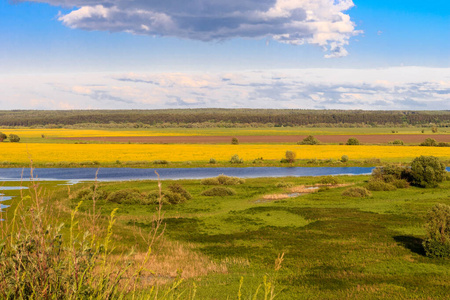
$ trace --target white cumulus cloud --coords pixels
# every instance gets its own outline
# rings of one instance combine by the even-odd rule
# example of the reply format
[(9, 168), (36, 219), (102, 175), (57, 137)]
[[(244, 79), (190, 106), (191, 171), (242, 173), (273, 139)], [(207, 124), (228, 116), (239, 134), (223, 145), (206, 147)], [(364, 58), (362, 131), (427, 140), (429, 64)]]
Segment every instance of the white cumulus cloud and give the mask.
[(329, 58), (346, 56), (348, 52), (345, 48), (351, 37), (360, 33), (346, 12), (355, 5), (352, 0), (162, 0), (29, 0), (36, 2), (44, 2), (52, 5), (71, 8), (70, 13), (59, 15), (59, 20), (68, 27), (86, 30), (98, 30), (114, 32), (126, 32), (134, 34), (157, 36), (166, 36), (205, 41), (213, 41), (237, 38), (265, 38), (288, 44), (299, 45), (307, 43), (320, 46), (328, 52), (325, 56)]

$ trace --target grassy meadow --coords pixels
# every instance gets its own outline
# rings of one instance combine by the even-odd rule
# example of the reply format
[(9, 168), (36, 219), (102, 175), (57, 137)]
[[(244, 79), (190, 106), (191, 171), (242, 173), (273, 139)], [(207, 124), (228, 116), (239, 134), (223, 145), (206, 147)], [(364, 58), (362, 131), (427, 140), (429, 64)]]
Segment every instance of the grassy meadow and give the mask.
[[(164, 204), (162, 209), (164, 229), (163, 238), (153, 245), (151, 255), (145, 267), (150, 273), (140, 275), (148, 280), (141, 287), (145, 293), (150, 293), (150, 286), (158, 285), (161, 290), (168, 289), (176, 282), (180, 299), (190, 299), (195, 291), (195, 299), (235, 299), (240, 295), (244, 299), (264, 299), (264, 292), (268, 287), (278, 299), (440, 299), (447, 297), (450, 286), (450, 260), (425, 257), (421, 242), (425, 233), (424, 224), (428, 210), (436, 203), (450, 204), (450, 180), (436, 188), (424, 189), (415, 187), (387, 192), (373, 192), (369, 198), (354, 198), (343, 196), (342, 192), (349, 186), (365, 186), (369, 176), (343, 176), (337, 178), (343, 186), (323, 188), (317, 192), (285, 197), (298, 187), (315, 185), (322, 181), (323, 177), (246, 179), (243, 184), (227, 186), (235, 191), (234, 195), (209, 197), (201, 194), (212, 187), (197, 180), (163, 181), (162, 190), (177, 182), (192, 195), (191, 199), (179, 204)], [(134, 248), (135, 252), (129, 259), (139, 261), (144, 257), (147, 245), (146, 238), (152, 231), (157, 205), (138, 203), (118, 203), (107, 200), (106, 195), (125, 189), (128, 194), (138, 192), (142, 195), (159, 190), (157, 181), (134, 181), (109, 183), (83, 183), (72, 186), (63, 186), (50, 182), (39, 183), (48, 211), (58, 224), (64, 222), (63, 232), (69, 233), (70, 215), (82, 200), (77, 217), (79, 231), (89, 230), (103, 236), (111, 213), (117, 208), (111, 239), (115, 249), (108, 255), (113, 262)], [(10, 221), (18, 201), (13, 199), (5, 217)], [(20, 191), (2, 191), (8, 195), (19, 195)], [(33, 189), (23, 191), (24, 195), (33, 194)], [(96, 196), (84, 193), (95, 189)], [(96, 226), (91, 225), (96, 214)]]

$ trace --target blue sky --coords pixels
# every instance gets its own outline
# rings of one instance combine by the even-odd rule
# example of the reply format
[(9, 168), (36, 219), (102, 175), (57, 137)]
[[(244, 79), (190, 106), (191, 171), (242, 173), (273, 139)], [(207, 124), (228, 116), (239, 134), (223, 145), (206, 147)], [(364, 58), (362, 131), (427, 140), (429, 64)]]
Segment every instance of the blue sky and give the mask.
[(450, 1), (320, 0), (183, 0), (135, 0), (54, 0), (14, 1), (0, 0), (0, 104), (5, 109), (80, 109), (216, 107), (366, 109), (450, 109)]

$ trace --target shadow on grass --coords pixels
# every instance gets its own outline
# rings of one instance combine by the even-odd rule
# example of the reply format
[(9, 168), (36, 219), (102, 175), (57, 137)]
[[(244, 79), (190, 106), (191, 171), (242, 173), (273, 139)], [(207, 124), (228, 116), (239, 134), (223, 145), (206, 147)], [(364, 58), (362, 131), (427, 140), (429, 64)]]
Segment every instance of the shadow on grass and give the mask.
[(412, 236), (394, 236), (394, 240), (398, 243), (400, 244), (414, 253), (424, 256), (426, 256), (426, 254), (422, 244), (423, 240), (423, 239)]

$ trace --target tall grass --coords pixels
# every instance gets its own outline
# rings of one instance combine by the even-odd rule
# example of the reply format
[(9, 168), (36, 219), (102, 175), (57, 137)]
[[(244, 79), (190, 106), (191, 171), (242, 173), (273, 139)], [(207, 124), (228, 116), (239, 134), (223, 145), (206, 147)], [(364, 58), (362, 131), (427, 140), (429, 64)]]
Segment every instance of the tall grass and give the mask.
[(116, 220), (116, 209), (112, 211), (106, 223), (106, 230), (101, 230), (98, 223), (100, 218), (95, 206), (95, 191), (93, 199), (93, 207), (88, 219), (91, 223), (86, 231), (81, 229), (87, 224), (80, 225), (79, 211), (82, 201), (71, 211), (69, 224), (59, 223), (52, 215), (52, 211), (38, 185), (31, 175), (30, 195), (21, 195), (10, 220), (0, 223), (1, 240), (0, 247), (0, 299), (92, 299), (153, 298), (157, 299), (169, 297), (182, 280), (175, 280), (173, 286), (166, 288), (162, 292), (155, 286), (143, 286), (140, 279), (150, 276), (151, 270), (144, 268), (150, 257), (152, 246), (162, 235), (164, 230), (161, 200), (156, 213), (153, 217), (152, 228), (145, 240), (149, 249), (138, 264), (132, 258), (132, 252), (120, 254), (118, 259), (111, 260), (114, 249), (113, 226)]

